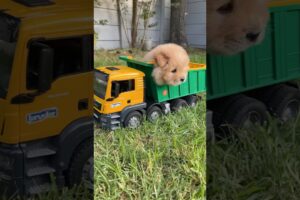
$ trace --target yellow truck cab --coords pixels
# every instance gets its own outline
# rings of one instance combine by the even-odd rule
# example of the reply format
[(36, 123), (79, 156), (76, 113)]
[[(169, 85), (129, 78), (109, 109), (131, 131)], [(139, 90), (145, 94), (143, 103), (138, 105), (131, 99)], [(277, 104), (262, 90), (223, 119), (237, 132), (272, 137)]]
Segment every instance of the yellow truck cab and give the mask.
[[(95, 97), (96, 102), (99, 102), (102, 108), (97, 108), (105, 114), (110, 114), (122, 111), (122, 110), (128, 106), (135, 105), (139, 105), (144, 103), (144, 81), (143, 79), (145, 75), (142, 72), (126, 66), (115, 66), (111, 67), (97, 68), (97, 71), (95, 73), (96, 80), (97, 82), (95, 86), (100, 89), (95, 89), (96, 94)], [(113, 98), (117, 96), (119, 98)], [(115, 92), (119, 91), (118, 94)]]
[[(121, 116), (116, 113), (126, 113), (132, 111), (132, 109), (139, 110), (143, 110), (146, 106), (144, 94), (144, 73), (135, 69), (125, 66), (109, 66), (107, 67), (100, 67), (96, 68), (94, 76), (95, 76), (94, 91), (95, 91), (94, 100), (94, 104), (95, 108), (94, 117), (99, 120), (106, 121), (105, 125), (102, 126), (102, 128), (113, 129), (117, 128), (121, 126), (121, 120), (119, 120)], [(102, 113), (101, 118), (97, 113)]]
[[(23, 195), (36, 194), (50, 189), (50, 184), (55, 184), (59, 187), (78, 184), (83, 181), (92, 186), (93, 152), (93, 70), (93, 3), (79, 0), (61, 0), (57, 1), (43, 0), (2, 0), (0, 4), (0, 196)], [(50, 176), (55, 176), (56, 183), (51, 183)]]

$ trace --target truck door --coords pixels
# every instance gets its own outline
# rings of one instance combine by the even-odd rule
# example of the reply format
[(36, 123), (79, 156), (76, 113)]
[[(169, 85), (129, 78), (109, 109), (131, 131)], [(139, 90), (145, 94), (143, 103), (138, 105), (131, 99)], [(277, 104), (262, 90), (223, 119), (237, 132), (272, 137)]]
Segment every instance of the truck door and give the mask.
[(34, 41), (29, 46), (26, 82), (26, 90), (32, 94), (36, 93), (39, 80), (39, 65), (38, 61), (39, 54), (39, 50), (35, 49), (33, 45), (37, 42), (50, 48), (54, 51), (53, 66), (53, 73), (48, 75), (52, 78), (51, 88), (47, 91), (36, 95), (31, 103), (21, 104), (20, 108), (21, 114), (21, 129), (22, 131), (21, 140), (25, 141), (49, 137), (60, 134), (65, 127), (78, 119), (92, 115), (93, 89), (92, 91), (93, 82), (92, 61), (91, 56), (93, 56), (92, 45), (92, 36), (87, 35), (85, 36), (74, 36), (65, 38), (59, 37), (58, 39), (54, 38), (38, 41)]
[(132, 79), (128, 80), (124, 80), (112, 81), (111, 88), (111, 96), (113, 100), (112, 100), (110, 105), (112, 113), (113, 112), (118, 112), (122, 110), (128, 106), (137, 104), (136, 103), (135, 100), (136, 95), (135, 86), (135, 79)]

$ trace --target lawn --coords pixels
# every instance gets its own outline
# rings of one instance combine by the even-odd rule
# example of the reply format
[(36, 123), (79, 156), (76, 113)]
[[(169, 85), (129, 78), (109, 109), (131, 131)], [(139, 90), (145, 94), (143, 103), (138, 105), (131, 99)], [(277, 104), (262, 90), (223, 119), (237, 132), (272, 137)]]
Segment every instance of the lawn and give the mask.
[(264, 128), (258, 126), (255, 132), (237, 131), (232, 132), (231, 137), (217, 141), (211, 141), (207, 142), (207, 198), (211, 200), (217, 200), (221, 199), (232, 200), (262, 200), (296, 200), (300, 199), (300, 153), (300, 124), (298, 118), (298, 123), (290, 123), (282, 126), (278, 126), (276, 120), (272, 119), (270, 125)]
[[(95, 129), (95, 199), (147, 199), (205, 199), (206, 183), (206, 126), (205, 122), (206, 110), (206, 105), (204, 99), (194, 108), (187, 108), (175, 113), (164, 116), (155, 123), (145, 122), (142, 126), (137, 129), (120, 129), (114, 132), (110, 132), (99, 129)], [(95, 66), (119, 64), (125, 64), (118, 60), (115, 52), (97, 51), (96, 54)], [(190, 52), (191, 60), (195, 62), (205, 62), (205, 52), (192, 50)], [(143, 56), (143, 52), (135, 51), (132, 54), (139, 59)]]

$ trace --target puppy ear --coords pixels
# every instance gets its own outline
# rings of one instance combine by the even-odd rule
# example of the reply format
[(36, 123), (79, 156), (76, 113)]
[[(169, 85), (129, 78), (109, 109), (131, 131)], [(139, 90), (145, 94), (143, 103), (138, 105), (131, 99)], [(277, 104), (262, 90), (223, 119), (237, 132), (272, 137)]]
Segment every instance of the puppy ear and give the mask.
[(165, 68), (167, 63), (168, 63), (168, 61), (169, 59), (165, 56), (163, 54), (159, 54), (157, 55), (156, 55), (155, 59), (156, 63), (160, 66), (159, 67)]

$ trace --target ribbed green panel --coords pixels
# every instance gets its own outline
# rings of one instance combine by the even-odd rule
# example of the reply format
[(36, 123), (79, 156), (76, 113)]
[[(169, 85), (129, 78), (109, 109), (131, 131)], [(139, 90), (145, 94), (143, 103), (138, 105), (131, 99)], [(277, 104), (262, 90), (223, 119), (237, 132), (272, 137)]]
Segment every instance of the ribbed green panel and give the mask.
[(277, 7), (271, 9), (271, 19), (266, 32), (266, 37), (262, 44), (256, 46), (251, 48), (245, 52), (235, 56), (208, 56), (207, 83), (207, 99), (213, 99), (226, 96), (269, 85), (295, 79), (300, 78), (300, 5), (291, 5), (293, 6)]
[(156, 102), (163, 102), (169, 100), (178, 98), (193, 94), (197, 94), (206, 91), (206, 79), (205, 81), (206, 73), (205, 69), (194, 70), (190, 70), (186, 82), (178, 86), (169, 86), (165, 85), (161, 86), (156, 85), (151, 75), (152, 74), (153, 66), (152, 64), (145, 63), (130, 59), (126, 57), (121, 56), (120, 59), (126, 61), (128, 66), (141, 71), (145, 74), (146, 90), (146, 94), (147, 98), (152, 100)]

